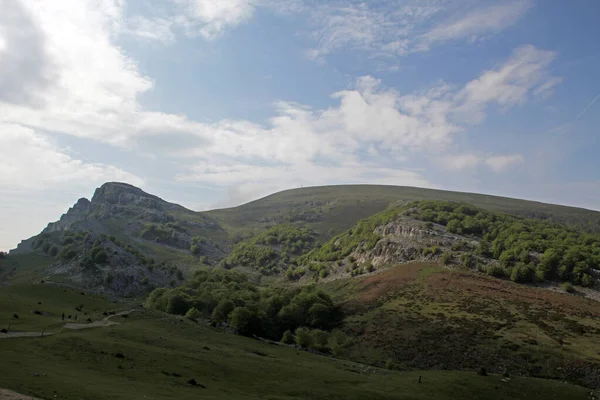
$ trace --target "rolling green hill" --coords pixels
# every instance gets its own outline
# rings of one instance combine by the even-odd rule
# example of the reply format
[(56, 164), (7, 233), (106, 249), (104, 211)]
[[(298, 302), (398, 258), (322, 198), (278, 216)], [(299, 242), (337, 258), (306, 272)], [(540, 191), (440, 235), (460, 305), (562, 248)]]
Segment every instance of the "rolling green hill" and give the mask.
[(411, 187), (372, 185), (340, 185), (336, 186), (310, 187), (283, 191), (237, 207), (219, 210), (208, 211), (203, 213), (214, 218), (227, 228), (236, 230), (251, 229), (261, 229), (266, 225), (277, 224), (285, 222), (303, 222), (323, 235), (334, 235), (350, 227), (357, 221), (384, 210), (390, 205), (398, 202), (418, 200), (437, 200), (458, 202), (469, 204), (489, 210), (564, 223), (593, 232), (600, 232), (600, 212), (577, 208), (496, 196)]

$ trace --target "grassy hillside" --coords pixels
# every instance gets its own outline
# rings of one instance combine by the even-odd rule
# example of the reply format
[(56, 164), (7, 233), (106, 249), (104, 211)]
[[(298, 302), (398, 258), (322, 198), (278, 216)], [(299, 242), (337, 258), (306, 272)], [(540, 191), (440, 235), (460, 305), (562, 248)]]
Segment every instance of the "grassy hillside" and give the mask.
[[(115, 304), (101, 298), (49, 285), (16, 285), (0, 288), (1, 324), (7, 324), (6, 313), (18, 313), (22, 318), (12, 323), (14, 328), (41, 331), (42, 327), (55, 334), (47, 337), (0, 339), (0, 387), (43, 398), (80, 399), (190, 399), (194, 398), (263, 399), (453, 399), (458, 398), (481, 399), (515, 399), (538, 398), (573, 399), (586, 398), (589, 389), (553, 381), (530, 378), (511, 378), (510, 382), (502, 382), (502, 376), (479, 376), (474, 372), (436, 371), (420, 372), (403, 372), (384, 370), (355, 363), (315, 355), (284, 346), (274, 346), (256, 340), (228, 334), (216, 329), (179, 318), (138, 308), (126, 318), (119, 317), (118, 324), (103, 328), (72, 330), (60, 327), (59, 313), (82, 302), (92, 318), (97, 318), (104, 309), (111, 311), (128, 310), (136, 304)], [(40, 308), (47, 315), (36, 315), (29, 312), (32, 307)]]
[(546, 289), (520, 285), (467, 270), (449, 270), (437, 264), (412, 263), (399, 266), (366, 277), (333, 281), (319, 285), (341, 306), (345, 316), (343, 330), (354, 338), (349, 349), (349, 357), (353, 360), (400, 370), (409, 369), (472, 369), (483, 368), (496, 373), (566, 379), (595, 387), (600, 384), (600, 308), (597, 301)]
[(338, 272), (343, 265), (346, 272), (357, 270), (358, 265), (352, 260), (360, 257), (362, 264), (394, 264), (420, 259), (441, 260), (445, 265), (457, 264), (484, 272), (496, 277), (509, 277), (512, 281), (527, 283), (532, 282), (555, 281), (566, 282), (593, 288), (597, 283), (595, 277), (600, 269), (600, 235), (582, 232), (563, 224), (547, 221), (492, 212), (466, 204), (441, 201), (412, 201), (371, 216), (360, 221), (347, 231), (331, 239), (320, 247), (312, 250), (299, 260), (301, 267), (296, 269), (297, 274), (315, 270), (315, 263), (320, 262), (319, 269), (327, 271), (332, 267)]
[(410, 187), (373, 185), (340, 185), (294, 189), (280, 192), (238, 207), (205, 212), (205, 214), (216, 219), (224, 226), (235, 231), (247, 229), (260, 229), (265, 225), (287, 222), (304, 222), (311, 228), (317, 230), (325, 238), (349, 228), (357, 221), (383, 210), (393, 203), (400, 201), (425, 200), (441, 200), (466, 203), (493, 211), (498, 211), (561, 222), (592, 231), (600, 231), (600, 212), (583, 209), (488, 195), (457, 192)]

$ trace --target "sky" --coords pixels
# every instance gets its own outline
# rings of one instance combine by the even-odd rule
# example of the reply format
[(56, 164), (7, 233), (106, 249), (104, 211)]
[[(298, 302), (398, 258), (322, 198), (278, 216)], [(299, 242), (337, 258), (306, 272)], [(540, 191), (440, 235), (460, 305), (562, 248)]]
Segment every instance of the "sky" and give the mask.
[(600, 210), (600, 45), (600, 2), (596, 0), (555, 1), (529, 0), (398, 0), (394, 1), (224, 0), (0, 0), (0, 249), (8, 250), (59, 218), (79, 197), (91, 197), (95, 188), (108, 181), (124, 181), (197, 211), (237, 205), (278, 191), (303, 186), (356, 183), (403, 185), (496, 194)]

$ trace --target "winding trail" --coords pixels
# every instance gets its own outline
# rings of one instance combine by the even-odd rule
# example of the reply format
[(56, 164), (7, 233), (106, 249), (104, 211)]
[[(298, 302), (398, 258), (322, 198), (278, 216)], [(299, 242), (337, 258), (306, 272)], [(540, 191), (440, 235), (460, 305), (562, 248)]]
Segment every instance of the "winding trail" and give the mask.
[[(10, 331), (6, 333), (4, 333), (0, 332), (0, 339), (14, 338), (19, 337), (40, 337), (42, 336), (42, 332), (32, 332), (14, 331)], [(55, 334), (52, 332), (44, 332), (43, 335), (44, 337), (49, 336)], [(2, 399), (1, 395), (0, 399)]]
[[(66, 323), (63, 327), (68, 329), (75, 330), (94, 328), (105, 327), (116, 325), (120, 324), (109, 320), (112, 318), (119, 316), (127, 315), (135, 311), (133, 308), (132, 310), (124, 311), (110, 315), (99, 321), (88, 323)], [(22, 337), (42, 337), (42, 332), (11, 331), (10, 331), (6, 333), (0, 332), (0, 339), (4, 339)], [(53, 335), (56, 333), (50, 332), (43, 332), (43, 337)], [(1, 400), (4, 397), (0, 397)]]
[(69, 329), (75, 330), (93, 328), (102, 327), (106, 327), (119, 324), (110, 320), (111, 318), (119, 316), (127, 315), (136, 310), (132, 310), (124, 311), (111, 315), (110, 315), (99, 321), (88, 323), (68, 323), (63, 326)]
[(40, 399), (29, 396), (23, 395), (7, 389), (4, 389), (0, 388), (0, 399), (11, 400), (40, 400)]

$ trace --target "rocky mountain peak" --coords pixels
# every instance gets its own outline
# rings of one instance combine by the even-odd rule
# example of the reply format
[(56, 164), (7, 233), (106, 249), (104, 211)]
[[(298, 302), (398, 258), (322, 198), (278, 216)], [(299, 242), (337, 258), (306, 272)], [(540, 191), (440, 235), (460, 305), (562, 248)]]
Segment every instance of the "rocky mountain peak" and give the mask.
[(96, 190), (92, 198), (92, 204), (132, 205), (133, 204), (145, 205), (139, 203), (147, 203), (146, 205), (156, 205), (166, 202), (156, 196), (149, 194), (138, 188), (129, 184), (117, 182), (110, 182), (103, 185)]

